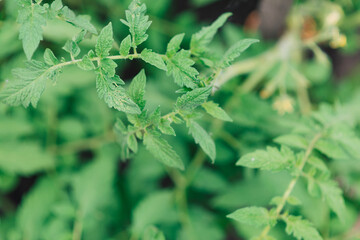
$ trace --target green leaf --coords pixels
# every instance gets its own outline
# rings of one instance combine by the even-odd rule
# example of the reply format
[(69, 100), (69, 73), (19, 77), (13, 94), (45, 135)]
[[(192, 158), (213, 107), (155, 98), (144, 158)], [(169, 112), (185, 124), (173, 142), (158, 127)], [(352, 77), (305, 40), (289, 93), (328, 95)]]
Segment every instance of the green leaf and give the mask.
[(138, 204), (133, 212), (133, 216), (132, 217), (133, 221), (132, 226), (132, 232), (137, 235), (141, 236), (146, 227), (150, 225), (162, 223), (168, 223), (174, 221), (174, 217), (176, 220), (176, 210), (174, 205), (173, 196), (172, 192), (166, 191), (159, 191), (152, 193), (144, 199)]
[(21, 25), (19, 31), (19, 37), (23, 44), (23, 48), (27, 58), (29, 60), (31, 59), (40, 42), (44, 38), (42, 37), (43, 31), (42, 27), (46, 25), (46, 21), (45, 14), (46, 16), (46, 11), (44, 7), (37, 4), (31, 4), (31, 1), (27, 1), (29, 2), (22, 3), (22, 7), (19, 12), (17, 21)]
[(216, 151), (215, 144), (213, 140), (210, 136), (199, 124), (194, 121), (190, 119), (187, 123), (188, 129), (189, 127), (189, 132), (193, 137), (196, 143), (200, 145), (200, 146), (207, 155), (211, 158), (212, 162), (214, 162), (216, 157)]
[(312, 225), (309, 221), (305, 220), (300, 217), (290, 216), (289, 216), (285, 218), (286, 226), (286, 231), (289, 235), (291, 234), (299, 240), (303, 239), (306, 240), (322, 240), (322, 238), (319, 234), (318, 232)]
[(328, 180), (330, 181), (325, 181), (319, 182), (319, 186), (321, 190), (323, 198), (324, 198), (331, 209), (336, 213), (340, 220), (344, 222), (346, 217), (346, 208), (343, 196), (342, 195), (342, 191), (338, 186), (336, 182), (332, 181)]
[(226, 51), (220, 63), (221, 68), (224, 68), (230, 66), (230, 65), (234, 60), (240, 56), (242, 52), (243, 52), (253, 44), (259, 42), (259, 40), (255, 39), (243, 39), (236, 43)]
[(298, 148), (302, 149), (306, 149), (308, 144), (308, 141), (303, 137), (299, 135), (293, 134), (287, 134), (285, 135), (284, 135), (277, 137), (274, 141), (280, 144)]
[(49, 49), (47, 48), (44, 53), (44, 59), (45, 63), (51, 66), (55, 65), (59, 63), (59, 61), (55, 56), (53, 52)]
[(77, 63), (77, 66), (80, 68), (84, 70), (91, 70), (95, 69), (95, 65), (93, 63), (90, 59), (88, 55), (84, 55), (81, 61)]
[(162, 70), (167, 71), (167, 68), (160, 54), (153, 52), (150, 50), (145, 48), (141, 53), (140, 58), (141, 56), (141, 59), (150, 64)]
[(101, 99), (104, 99), (110, 108), (114, 108), (120, 111), (133, 114), (140, 114), (141, 112), (139, 106), (135, 103), (131, 99), (126, 93), (125, 89), (115, 83), (119, 81), (114, 75), (115, 73), (115, 68), (112, 60), (108, 59), (102, 59), (100, 67), (96, 71), (97, 76), (96, 79), (96, 86), (98, 94)]
[(182, 87), (183, 86), (194, 89), (198, 83), (197, 76), (199, 74), (197, 70), (193, 67), (192, 67), (195, 63), (190, 57), (190, 52), (182, 49), (182, 50), (178, 52), (171, 57), (169, 57), (166, 61), (168, 74), (171, 74), (174, 78), (175, 83)]
[[(0, 143), (0, 169), (5, 172), (14, 174), (27, 175), (33, 174), (42, 171), (52, 169), (55, 167), (55, 161), (52, 155), (46, 152), (37, 144), (33, 142), (17, 142), (13, 143)], [(18, 150), (21, 149), (21, 151)]]
[(15, 77), (15, 80), (7, 82), (4, 88), (0, 93), (0, 100), (9, 105), (17, 106), (21, 104), (27, 108), (31, 103), (35, 107), (36, 107), (41, 95), (45, 89), (46, 85), (46, 81), (48, 78), (54, 80), (56, 76), (56, 70), (49, 67), (43, 63), (38, 61), (33, 60), (26, 63), (26, 68), (20, 68), (14, 69), (12, 73)]
[(203, 102), (202, 106), (206, 111), (206, 112), (212, 116), (221, 120), (226, 121), (232, 122), (232, 120), (229, 116), (218, 104), (211, 101), (209, 101), (204, 103)]
[(121, 19), (122, 23), (129, 27), (129, 30), (131, 34), (132, 38), (132, 43), (134, 48), (142, 43), (147, 40), (148, 36), (146, 33), (147, 30), (151, 24), (151, 21), (148, 21), (149, 17), (145, 15), (146, 11), (146, 7), (145, 4), (141, 4), (139, 0), (133, 0), (131, 4), (129, 6), (128, 10), (125, 11), (126, 16), (126, 20)]
[(169, 57), (173, 56), (180, 48), (181, 42), (182, 42), (185, 35), (184, 33), (180, 33), (182, 34), (175, 35), (169, 42), (167, 46), (166, 56), (167, 55)]
[(112, 23), (110, 22), (109, 24), (102, 29), (98, 37), (97, 42), (95, 48), (96, 55), (103, 58), (104, 57), (109, 56), (109, 53), (112, 48), (113, 42), (113, 36)]
[(141, 110), (144, 109), (146, 102), (144, 99), (146, 82), (146, 78), (145, 71), (143, 70), (141, 70), (134, 78), (131, 82), (130, 87), (129, 85), (128, 93), (131, 99), (139, 106)]
[(262, 227), (260, 226), (265, 226), (270, 224), (270, 216), (268, 210), (264, 208), (260, 207), (245, 207), (247, 208), (242, 208), (237, 210), (231, 214), (227, 215), (227, 217), (235, 220), (241, 223), (253, 226)]
[(127, 56), (129, 53), (131, 46), (131, 37), (129, 34), (127, 37), (123, 39), (120, 45), (120, 49), (119, 51), (122, 56)]
[(62, 1), (60, 0), (56, 0), (52, 2), (51, 5), (51, 9), (57, 11), (59, 11), (63, 6)]
[(212, 87), (210, 86), (209, 86), (201, 88), (197, 88), (183, 95), (177, 99), (175, 107), (181, 110), (191, 110), (204, 103), (207, 99), (211, 92)]
[(137, 140), (134, 134), (130, 134), (132, 135), (128, 135), (127, 142), (129, 148), (135, 153), (136, 153), (138, 149), (138, 145)]
[(40, 178), (36, 183), (31, 189), (23, 198), (21, 204), (18, 208), (16, 216), (16, 220), (17, 228), (20, 234), (30, 240), (36, 240), (41, 239), (40, 235), (44, 228), (44, 224), (50, 216), (51, 213), (54, 207), (54, 205), (61, 195), (58, 179), (44, 178)]
[(73, 57), (77, 57), (80, 53), (80, 48), (76, 42), (71, 40), (67, 40), (63, 48), (66, 52), (71, 53), (69, 54)]
[(157, 126), (160, 131), (164, 134), (176, 136), (176, 134), (174, 130), (171, 126), (171, 121), (169, 119), (165, 119), (161, 118), (160, 121), (159, 125)]
[(246, 154), (237, 161), (236, 165), (241, 166), (252, 168), (259, 168), (263, 170), (281, 170), (294, 164), (295, 158), (294, 153), (290, 149), (286, 147), (282, 147), (280, 151), (276, 148), (268, 146), (266, 150), (256, 150), (255, 152)]
[(85, 222), (85, 224), (87, 219), (94, 217), (105, 207), (110, 205), (113, 198), (114, 198), (113, 185), (115, 184), (116, 162), (113, 156), (104, 152), (101, 152), (99, 157), (88, 164), (84, 167), (78, 172), (76, 174), (72, 180), (72, 184), (74, 197)]
[(164, 234), (155, 227), (153, 226), (151, 226), (145, 229), (142, 239), (143, 240), (165, 240), (165, 238)]
[(191, 53), (196, 54), (194, 55), (199, 55), (203, 53), (208, 51), (207, 45), (211, 42), (214, 36), (218, 30), (226, 21), (232, 14), (230, 13), (224, 13), (213, 23), (210, 26), (204, 27), (197, 33), (192, 36), (190, 44)]
[(161, 162), (168, 166), (178, 168), (182, 170), (184, 169), (184, 166), (182, 161), (178, 155), (172, 148), (167, 141), (157, 135), (154, 135), (157, 133), (151, 132), (146, 132), (144, 135), (144, 143), (149, 152), (150, 152)]
[(93, 34), (97, 34), (97, 30), (96, 29), (90, 22), (90, 17), (86, 15), (80, 15), (76, 16), (74, 12), (67, 7), (65, 7), (67, 6), (63, 7), (59, 13), (60, 17), (61, 17), (66, 21), (81, 29), (85, 30)]

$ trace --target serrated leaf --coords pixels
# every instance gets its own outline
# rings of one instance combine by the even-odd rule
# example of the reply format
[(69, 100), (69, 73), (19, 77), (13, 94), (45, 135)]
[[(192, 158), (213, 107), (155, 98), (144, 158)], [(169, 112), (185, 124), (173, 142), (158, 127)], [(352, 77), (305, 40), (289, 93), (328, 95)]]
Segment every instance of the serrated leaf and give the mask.
[(203, 53), (208, 51), (207, 45), (211, 42), (214, 36), (218, 30), (226, 21), (232, 14), (230, 13), (224, 13), (214, 22), (209, 26), (205, 27), (204, 27), (198, 32), (193, 35), (191, 39), (190, 46), (191, 52), (196, 55), (199, 55)]
[(112, 48), (113, 42), (113, 36), (112, 23), (110, 22), (109, 24), (102, 29), (98, 37), (97, 42), (95, 47), (95, 51), (98, 57), (103, 57), (109, 56), (109, 53)]
[(149, 152), (150, 152), (161, 162), (168, 166), (178, 168), (182, 170), (184, 169), (184, 166), (182, 161), (178, 155), (172, 148), (166, 140), (153, 133), (147, 132), (144, 135), (144, 143)]
[(145, 15), (146, 11), (146, 7), (145, 4), (141, 4), (139, 0), (133, 0), (129, 6), (128, 10), (125, 11), (126, 17), (126, 21), (122, 19), (121, 20), (125, 25), (129, 27), (129, 30), (132, 37), (133, 42), (132, 43), (134, 48), (142, 43), (147, 40), (148, 36), (146, 33), (147, 30), (151, 24), (151, 21), (148, 21), (149, 17)]
[[(102, 59), (100, 67), (96, 71), (97, 76), (96, 79), (96, 86), (98, 94), (101, 99), (104, 99), (110, 108), (114, 108), (120, 111), (133, 114), (140, 114), (141, 112), (139, 107), (126, 93), (125, 89), (120, 86), (117, 86), (116, 83), (119, 80), (114, 76), (115, 72), (114, 68), (111, 68), (110, 62), (113, 60), (107, 59)], [(111, 60), (109, 61), (102, 61), (104, 60)]]
[(169, 57), (173, 56), (180, 48), (181, 42), (182, 42), (185, 35), (184, 33), (180, 33), (182, 34), (178, 34), (173, 37), (172, 38), (169, 42), (167, 46), (166, 56), (167, 55)]
[(264, 208), (260, 207), (248, 207), (240, 209), (239, 209), (232, 213), (228, 215), (227, 216), (227, 217), (235, 220), (241, 223), (246, 224), (253, 226), (259, 226), (257, 227), (265, 226), (270, 224), (270, 218), (268, 210)]
[(67, 40), (64, 46), (63, 47), (63, 48), (66, 52), (71, 53), (69, 54), (73, 57), (77, 57), (80, 53), (80, 48), (77, 43), (71, 40)]
[(96, 29), (90, 22), (90, 17), (86, 15), (80, 15), (76, 16), (75, 13), (66, 6), (64, 7), (63, 7), (59, 13), (61, 17), (63, 17), (64, 20), (72, 24), (77, 27), (87, 31), (93, 34), (97, 34), (97, 30)]
[(192, 67), (195, 63), (190, 57), (190, 52), (182, 49), (182, 50), (178, 52), (171, 57), (169, 57), (166, 61), (168, 74), (171, 74), (174, 78), (175, 83), (179, 85), (180, 87), (185, 86), (189, 88), (194, 89), (198, 83), (197, 76), (199, 74), (197, 70), (193, 67)]
[(87, 70), (86, 71), (95, 69), (95, 66), (88, 56), (89, 55), (84, 55), (81, 61), (77, 63), (77, 66), (83, 70)]
[(53, 52), (49, 49), (47, 48), (44, 53), (44, 59), (45, 63), (51, 66), (55, 65), (59, 63), (59, 61), (55, 56)]
[(176, 136), (176, 134), (174, 130), (171, 126), (171, 121), (167, 119), (163, 119), (163, 117), (160, 121), (160, 124), (157, 126), (160, 131), (164, 134)]
[(206, 112), (212, 116), (221, 120), (226, 121), (232, 122), (232, 120), (229, 116), (218, 104), (211, 101), (209, 101), (204, 103), (203, 102), (202, 106), (206, 111)]
[(145, 48), (141, 53), (140, 58), (141, 56), (141, 59), (150, 64), (162, 70), (167, 71), (167, 68), (160, 54), (153, 52), (150, 50)]
[(204, 103), (207, 99), (211, 92), (212, 88), (211, 86), (201, 88), (197, 88), (183, 95), (177, 99), (175, 107), (181, 110), (191, 110)]
[(337, 215), (341, 221), (345, 221), (346, 215), (346, 208), (344, 200), (342, 193), (342, 191), (338, 186), (336, 182), (332, 181), (328, 180), (330, 181), (325, 181), (319, 182), (319, 186), (323, 197), (326, 201), (329, 206)]
[(21, 25), (19, 31), (19, 39), (22, 40), (23, 46), (24, 51), (28, 60), (31, 59), (40, 42), (43, 38), (43, 31), (42, 27), (46, 25), (46, 21), (45, 14), (46, 11), (44, 7), (37, 4), (31, 5), (31, 1), (22, 4), (22, 7), (19, 12), (17, 21)]
[[(0, 167), (1, 171), (13, 174), (26, 175), (30, 175), (42, 171), (52, 169), (55, 167), (55, 161), (52, 155), (41, 149), (40, 145), (32, 142), (18, 142), (14, 143), (1, 143), (0, 148)], [(18, 150), (21, 149), (21, 151)]]
[(43, 63), (38, 61), (33, 60), (26, 63), (26, 68), (18, 68), (13, 70), (12, 72), (15, 78), (15, 80), (10, 81), (6, 83), (4, 89), (0, 93), (0, 100), (9, 105), (17, 106), (21, 104), (25, 107), (27, 107), (31, 104), (36, 107), (41, 95), (45, 89), (47, 79), (55, 79), (56, 75), (56, 70), (49, 67)]
[(131, 37), (129, 34), (127, 37), (123, 39), (120, 45), (120, 49), (119, 51), (122, 56), (127, 56), (129, 53), (131, 46)]
[(200, 145), (200, 146), (207, 155), (211, 158), (212, 162), (214, 162), (216, 157), (216, 151), (215, 144), (213, 140), (210, 136), (199, 124), (192, 120), (188, 120), (187, 123), (189, 129), (189, 133), (192, 135), (196, 143)]
[(286, 147), (282, 147), (280, 151), (276, 148), (272, 147), (267, 147), (266, 150), (256, 150), (255, 152), (246, 154), (237, 161), (236, 165), (241, 166), (252, 168), (259, 168), (265, 170), (281, 170), (287, 167), (292, 166), (295, 160), (294, 153), (290, 149)]
[(299, 240), (322, 240), (322, 238), (318, 232), (312, 225), (309, 221), (305, 220), (300, 217), (290, 216), (289, 216), (285, 218), (286, 226), (286, 231), (289, 235), (291, 234)]
[(145, 71), (143, 70), (141, 70), (134, 78), (131, 82), (131, 83), (128, 90), (129, 95), (134, 102), (139, 106), (141, 110), (144, 109), (146, 102), (144, 99), (146, 82), (146, 78)]
[(223, 68), (230, 66), (230, 65), (234, 60), (240, 56), (242, 52), (243, 52), (253, 44), (259, 42), (259, 40), (255, 39), (243, 39), (236, 43), (227, 50), (224, 55), (221, 61), (220, 62), (220, 67)]
[(132, 135), (128, 135), (127, 142), (128, 147), (135, 153), (136, 153), (138, 149), (138, 145), (137, 140), (134, 134), (130, 134)]

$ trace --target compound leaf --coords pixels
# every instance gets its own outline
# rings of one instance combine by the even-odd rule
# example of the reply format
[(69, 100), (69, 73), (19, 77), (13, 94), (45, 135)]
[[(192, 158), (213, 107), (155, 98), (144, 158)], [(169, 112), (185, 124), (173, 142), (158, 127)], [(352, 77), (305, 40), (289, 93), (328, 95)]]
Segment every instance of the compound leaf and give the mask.
[(44, 7), (37, 4), (32, 4), (32, 1), (22, 3), (22, 7), (23, 6), (19, 12), (17, 21), (21, 24), (19, 31), (19, 37), (23, 44), (23, 48), (27, 58), (29, 60), (31, 59), (40, 42), (44, 38), (42, 37), (43, 31), (42, 27), (46, 25), (46, 20), (45, 15), (46, 11)]

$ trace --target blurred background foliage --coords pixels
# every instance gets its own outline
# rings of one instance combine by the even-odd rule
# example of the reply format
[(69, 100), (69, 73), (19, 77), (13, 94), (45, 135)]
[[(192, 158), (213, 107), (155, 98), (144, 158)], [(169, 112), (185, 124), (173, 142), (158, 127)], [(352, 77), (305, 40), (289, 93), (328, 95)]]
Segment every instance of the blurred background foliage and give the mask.
[[(224, 216), (238, 208), (251, 205), (267, 205), (274, 196), (282, 194), (291, 178), (287, 173), (271, 173), (233, 166), (239, 157), (246, 153), (274, 144), (273, 139), (292, 130), (303, 116), (325, 104), (345, 106), (350, 112), (359, 112), (360, 100), (360, 67), (360, 0), (299, 0), (295, 1), (269, 0), (143, 0), (153, 23), (149, 31), (149, 38), (144, 46), (163, 53), (169, 40), (175, 34), (185, 32), (185, 43), (189, 43), (191, 34), (229, 10), (233, 15), (212, 43), (213, 54), (219, 56), (232, 44), (245, 37), (259, 38), (261, 42), (244, 53), (238, 62), (229, 67), (218, 84), (219, 90), (214, 93), (214, 100), (224, 107), (234, 121), (214, 128), (211, 117), (207, 118), (201, 123), (216, 137), (217, 157), (215, 164), (208, 162), (196, 173), (187, 191), (187, 214), (193, 224), (191, 229), (182, 227), (180, 220), (183, 214), (175, 204), (174, 185), (165, 167), (156, 161), (141, 145), (138, 154), (124, 160), (113, 132), (116, 117), (124, 118), (122, 114), (108, 107), (97, 97), (94, 75), (74, 67), (66, 68), (55, 85), (48, 87), (37, 108), (10, 107), (0, 103), (0, 239), (13, 240), (57, 239), (61, 240), (140, 239), (162, 239), (155, 228), (161, 229), (167, 239), (201, 239), (205, 240), (230, 239), (249, 239), (257, 229), (236, 224)], [(340, 223), (321, 200), (308, 196), (305, 183), (298, 182), (293, 194), (302, 201), (302, 206), (292, 206), (291, 211), (311, 220), (326, 239), (360, 239), (360, 166), (358, 161), (327, 161), (328, 166), (344, 192), (348, 214), (345, 223)], [(26, 59), (18, 35), (17, 13), (18, 9), (16, 0), (2, 0), (0, 6), (0, 86), (11, 79), (11, 68), (23, 66)], [(162, 112), (170, 111), (175, 101), (177, 88), (165, 73), (136, 60), (120, 63), (116, 71), (124, 80), (131, 79), (144, 67), (148, 77), (146, 97), (150, 110), (161, 104)], [(64, 4), (77, 13), (91, 15), (91, 21), (99, 30), (111, 20), (117, 42), (128, 34), (126, 28), (120, 21), (130, 0), (63, 0)], [(62, 46), (80, 30), (69, 24), (61, 21), (48, 22), (44, 30), (44, 38), (33, 59), (41, 59), (45, 48), (50, 48), (59, 56), (65, 56)], [(186, 163), (205, 156), (198, 149), (184, 127), (176, 127), (177, 136), (167, 139)], [(272, 232), (279, 239), (294, 239), (284, 234), (284, 226), (280, 224)], [(94, 37), (81, 43), (85, 53), (95, 45)], [(355, 135), (360, 135), (360, 118), (356, 118)], [(283, 62), (290, 63), (297, 68), (288, 69)], [(234, 91), (240, 85), (242, 92)]]

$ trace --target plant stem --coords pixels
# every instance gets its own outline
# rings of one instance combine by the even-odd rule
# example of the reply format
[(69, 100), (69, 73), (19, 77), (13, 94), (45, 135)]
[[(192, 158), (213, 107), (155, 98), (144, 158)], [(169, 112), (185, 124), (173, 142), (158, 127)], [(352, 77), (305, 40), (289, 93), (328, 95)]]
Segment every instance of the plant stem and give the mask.
[[(278, 219), (282, 210), (283, 210), (287, 200), (291, 194), (301, 174), (299, 174), (291, 180), (287, 188), (282, 197), (279, 205), (277, 206), (276, 211), (276, 219)], [(317, 133), (314, 137), (309, 144), (307, 148), (304, 156), (302, 159), (298, 168), (301, 173), (314, 148), (317, 141), (322, 137), (322, 133)], [(263, 230), (258, 239), (264, 239), (267, 235), (271, 228), (268, 224)]]

